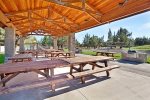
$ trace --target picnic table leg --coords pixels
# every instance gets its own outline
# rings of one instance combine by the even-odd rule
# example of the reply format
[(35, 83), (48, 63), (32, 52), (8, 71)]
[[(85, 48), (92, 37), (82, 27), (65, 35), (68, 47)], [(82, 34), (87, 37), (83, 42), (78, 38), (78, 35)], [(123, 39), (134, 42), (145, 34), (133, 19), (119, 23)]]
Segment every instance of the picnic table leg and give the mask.
[[(1, 75), (1, 81), (5, 76), (5, 74), (1, 74), (0, 77)], [(2, 85), (4, 88), (5, 84), (5, 83), (3, 83)]]
[(72, 75), (73, 69), (73, 64), (71, 64), (70, 67), (70, 75)]
[(44, 71), (47, 76), (49, 76), (49, 69), (45, 69)]
[(104, 53), (107, 54), (105, 55), (109, 57), (109, 54), (108, 53)]
[[(84, 65), (82, 64), (78, 65), (80, 66), (80, 72), (84, 71), (83, 70)], [(85, 82), (85, 77), (81, 77), (81, 81), (83, 85)]]
[(36, 58), (38, 58), (38, 52), (36, 50)]
[(67, 56), (68, 58), (72, 56), (71, 55), (70, 53), (67, 53)]
[[(108, 65), (108, 62), (106, 61), (104, 61), (105, 67), (109, 66)], [(109, 75), (109, 71), (106, 71), (107, 77), (109, 77), (110, 73)]]
[(112, 57), (114, 57), (114, 54), (112, 52)]
[(103, 56), (105, 56), (105, 54), (103, 53), (100, 54)]
[(96, 56), (98, 56), (98, 52), (96, 52)]

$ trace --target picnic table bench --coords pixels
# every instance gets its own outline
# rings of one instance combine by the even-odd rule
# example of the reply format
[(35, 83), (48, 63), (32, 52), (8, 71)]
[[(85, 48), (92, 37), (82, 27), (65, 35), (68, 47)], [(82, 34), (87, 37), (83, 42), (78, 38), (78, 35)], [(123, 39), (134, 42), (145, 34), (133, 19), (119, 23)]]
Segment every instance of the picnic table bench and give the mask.
[(112, 52), (100, 51), (96, 51), (96, 55), (98, 56), (99, 55), (103, 56), (114, 57), (114, 54), (116, 54), (116, 52)]
[(33, 61), (33, 57), (32, 54), (16, 54), (15, 56), (11, 57), (8, 58), (8, 62), (11, 61), (12, 63), (17, 62), (31, 61)]
[(23, 51), (18, 51), (19, 54), (32, 54), (32, 56), (36, 56), (37, 54), (37, 50), (27, 50)]
[[(41, 86), (46, 85), (50, 85), (53, 91), (55, 91), (55, 84), (60, 83), (64, 81), (69, 80), (76, 78), (81, 78), (82, 83), (85, 83), (85, 76), (91, 75), (97, 73), (106, 71), (108, 77), (109, 75), (109, 71), (119, 67), (116, 65), (108, 66), (108, 61), (112, 59), (112, 57), (97, 56), (91, 57), (79, 57), (64, 59), (66, 58), (48, 60), (40, 61), (23, 62), (19, 63), (11, 63), (13, 64), (8, 63), (0, 65), (0, 75), (2, 76), (1, 78), (0, 85), (5, 87), (0, 88), (0, 94), (12, 92), (28, 88), (32, 88)], [(34, 82), (25, 83), (9, 86), (5, 86), (6, 83), (13, 78), (21, 73), (25, 73), (27, 72), (35, 72), (45, 77), (47, 79), (39, 80), (38, 80)], [(70, 68), (70, 73), (61, 75), (55, 75), (52, 73), (49, 76), (49, 70), (53, 73), (54, 68), (62, 67), (66, 67), (69, 66)], [(87, 63), (88, 64), (92, 65), (92, 69), (85, 72), (83, 68), (86, 67)], [(96, 63), (99, 62), (100, 62), (104, 63), (104, 67)], [(79, 68), (76, 68), (76, 65), (79, 65)], [(72, 71), (74, 70), (78, 71), (75, 73)], [(95, 69), (95, 67), (98, 67), (98, 69)], [(40, 70), (44, 70), (44, 72), (42, 71)]]
[(63, 57), (67, 58), (71, 56), (71, 53), (69, 52), (62, 52), (58, 51), (60, 52), (53, 52), (49, 53), (51, 54), (51, 57)]
[[(2, 86), (4, 87), (0, 89), (2, 92), (2, 90), (6, 92), (6, 89), (7, 91), (9, 87), (5, 87), (5, 86), (7, 82), (15, 77), (21, 73), (34, 72), (43, 76), (47, 79), (49, 79), (47, 80), (51, 79), (51, 76), (53, 76), (53, 73), (51, 73), (51, 75), (49, 75), (49, 69), (53, 72), (54, 67), (55, 68), (67, 66), (69, 65), (69, 63), (65, 61), (58, 59), (54, 59), (56, 60), (52, 60), (36, 61), (27, 62), (15, 63), (11, 63), (1, 64), (0, 67), (0, 73), (1, 77), (0, 86)], [(10, 86), (11, 88), (10, 92), (13, 89), (15, 89), (11, 87), (22, 86), (23, 86), (22, 84), (18, 84), (15, 86)], [(45, 82), (46, 80), (44, 81), (40, 80), (34, 83), (36, 83), (36, 84), (41, 82)], [(35, 82), (29, 82), (32, 84)], [(40, 70), (44, 70), (44, 72), (42, 71)], [(52, 85), (54, 84), (49, 84)], [(60, 80), (62, 80), (61, 78)], [(57, 81), (59, 81), (58, 79)]]
[[(113, 59), (113, 57), (98, 56), (90, 57), (92, 56), (89, 56), (85, 57), (79, 57), (64, 59), (66, 61), (70, 63), (70, 75), (69, 73), (68, 77), (77, 78), (79, 78), (80, 76), (82, 83), (85, 83), (85, 80), (83, 76), (87, 76), (93, 74), (106, 71), (107, 76), (109, 76), (109, 71), (116, 68), (120, 68), (116, 65), (114, 65), (108, 66), (108, 61)], [(85, 68), (87, 64), (92, 65), (92, 70), (84, 71), (84, 66)], [(103, 66), (98, 64), (97, 63), (99, 62), (104, 63), (104, 65)], [(78, 73), (73, 73), (73, 70), (76, 70), (77, 72)], [(96, 69), (95, 71), (95, 67), (97, 67), (100, 69)], [(77, 65), (79, 65), (79, 68), (76, 68)]]

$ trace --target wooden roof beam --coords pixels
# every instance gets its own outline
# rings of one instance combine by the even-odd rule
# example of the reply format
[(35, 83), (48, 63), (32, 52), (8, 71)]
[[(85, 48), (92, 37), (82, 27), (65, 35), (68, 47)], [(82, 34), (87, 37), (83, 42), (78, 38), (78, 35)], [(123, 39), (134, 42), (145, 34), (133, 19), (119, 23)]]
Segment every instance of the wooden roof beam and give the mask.
[(12, 23), (16, 26), (18, 26), (24, 24), (29, 23), (29, 20), (26, 21), (17, 23)]
[(100, 24), (101, 23), (100, 19), (97, 18), (91, 14), (86, 12), (88, 15), (98, 23)]
[[(48, 0), (49, 2), (55, 3), (55, 4), (58, 4), (58, 5), (64, 6), (64, 7), (68, 7), (76, 10), (79, 10), (79, 11), (86, 12), (91, 18), (93, 18), (96, 22), (101, 23), (101, 21), (92, 15), (92, 14), (99, 15), (100, 16), (101, 14), (97, 13), (97, 12), (91, 10), (86, 9), (86, 7), (85, 7), (85, 0), (82, 0), (82, 8), (80, 7), (69, 4), (65, 4), (66, 3), (63, 4), (55, 1), (55, 0)], [(47, 1), (47, 0), (46, 0)]]
[[(82, 11), (83, 13), (83, 8), (78, 6), (73, 5), (69, 3), (63, 3), (59, 1), (59, 2), (55, 0), (45, 0), (45, 1), (53, 3), (57, 5), (64, 6), (62, 7), (67, 7), (75, 10)], [(85, 11), (89, 13), (96, 14), (94, 15), (99, 15), (99, 14), (91, 10), (85, 8)]]
[(103, 14), (99, 11), (92, 5), (87, 2), (86, 1), (86, 5), (90, 8), (96, 12), (100, 15), (101, 15)]
[[(6, 23), (11, 21), (4, 15), (4, 14), (0, 9), (0, 22), (4, 24), (4, 25), (8, 27), (12, 27), (16, 30), (18, 29), (14, 26), (14, 24), (10, 23)], [(18, 34), (22, 34), (18, 31), (15, 32)]]
[(49, 6), (45, 6), (47, 7), (33, 8), (35, 9), (22, 10), (16, 11), (5, 13), (6, 16), (13, 15), (21, 13), (29, 12), (30, 11), (34, 11), (41, 10), (48, 9)]
[(74, 3), (82, 1), (80, 0), (55, 0), (58, 1), (65, 3)]
[(6, 22), (9, 23), (14, 23), (26, 20), (28, 20), (28, 18), (21, 18), (23, 19), (13, 20), (9, 21), (11, 22)]
[[(71, 32), (58, 24), (56, 23), (55, 23), (52, 21), (49, 22), (48, 19), (44, 18), (40, 15), (34, 12), (31, 12), (34, 14), (44, 19), (42, 20), (49, 23), (50, 23), (50, 22), (59, 27), (68, 32)], [(52, 20), (52, 19), (51, 18), (51, 20)]]
[(102, 23), (98, 20), (100, 19), (98, 19), (90, 13), (86, 11), (86, 9), (85, 4), (86, 4), (85, 0), (82, 0), (82, 7), (83, 11), (84, 11), (92, 18), (97, 22), (100, 23)]
[(65, 18), (74, 24), (78, 26), (80, 25), (74, 22), (74, 21), (69, 18), (65, 16), (60, 12), (53, 8), (51, 8), (51, 10), (64, 18)]

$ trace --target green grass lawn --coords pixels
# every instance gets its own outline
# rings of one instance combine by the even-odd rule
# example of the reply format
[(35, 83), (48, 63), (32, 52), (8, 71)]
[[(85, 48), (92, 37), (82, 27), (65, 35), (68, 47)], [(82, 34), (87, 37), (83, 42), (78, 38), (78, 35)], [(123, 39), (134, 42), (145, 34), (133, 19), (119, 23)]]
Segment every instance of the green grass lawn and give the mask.
[[(144, 46), (139, 46), (131, 47), (131, 50), (150, 50), (150, 45), (142, 45)], [(128, 50), (130, 48), (125, 48), (123, 49)]]
[(4, 58), (5, 58), (4, 54), (0, 53), (0, 64), (3, 63), (4, 63)]
[(83, 49), (82, 52), (82, 54), (89, 55), (96, 55), (96, 52), (94, 52), (91, 50), (87, 50)]
[[(91, 50), (82, 50), (82, 54), (89, 55), (96, 55), (96, 52), (94, 52)], [(115, 59), (121, 59), (121, 53), (118, 53), (114, 55)], [(150, 55), (147, 59), (147, 63), (149, 63), (150, 65)]]
[(150, 55), (147, 59), (147, 63), (149, 63), (150, 65)]

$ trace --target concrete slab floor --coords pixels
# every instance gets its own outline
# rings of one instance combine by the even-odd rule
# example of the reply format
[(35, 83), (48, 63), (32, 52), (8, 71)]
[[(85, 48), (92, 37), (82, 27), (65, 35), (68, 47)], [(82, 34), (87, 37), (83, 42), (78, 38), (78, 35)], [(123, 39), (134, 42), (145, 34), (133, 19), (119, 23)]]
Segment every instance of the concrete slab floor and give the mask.
[[(13, 93), (0, 95), (0, 100), (150, 100), (150, 94), (149, 96), (150, 90), (150, 77), (144, 74), (140, 74), (135, 72), (130, 71), (131, 68), (137, 69), (137, 65), (127, 64), (129, 63), (123, 63), (125, 64), (116, 61), (110, 62), (111, 63), (120, 65), (121, 67), (120, 69), (112, 70), (110, 73), (110, 77), (106, 77), (106, 73), (105, 72), (86, 77), (86, 83), (82, 85), (79, 79), (65, 82), (56, 85), (56, 92), (52, 92), (50, 87), (48, 86), (31, 89), (19, 91)], [(31, 76), (31, 74), (33, 74), (33, 76), (28, 79), (28, 75), (25, 75), (26, 73), (25, 74), (19, 75), (11, 81), (8, 85), (21, 80), (27, 80), (36, 79), (36, 75), (35, 73), (28, 73)], [(65, 68), (56, 68), (54, 72), (57, 74), (69, 72), (69, 68), (67, 67)], [(150, 66), (149, 65), (143, 66), (141, 63), (142, 69), (148, 70), (146, 66)], [(37, 60), (45, 60), (45, 58), (41, 58)], [(91, 66), (87, 66), (87, 68), (91, 68)], [(129, 69), (127, 70), (123, 70), (123, 68)], [(82, 56), (84, 55), (80, 55), (78, 56)]]
[[(105, 72), (97, 74), (94, 75), (86, 78), (87, 79), (86, 84), (82, 84), (81, 85), (80, 80), (76, 80), (70, 81), (60, 84), (59, 83), (56, 87), (56, 92), (53, 93), (50, 88), (49, 86), (26, 90), (15, 92), (15, 93), (0, 95), (0, 100), (150, 100), (150, 94), (149, 96), (150, 90), (150, 77), (145, 76), (134, 73), (129, 72), (118, 69), (111, 71), (111, 78), (107, 78), (105, 75), (107, 74)], [(62, 67), (60, 70), (59, 68), (54, 71), (57, 73), (62, 72)], [(68, 71), (68, 68), (65, 68), (64, 70), (63, 68), (63, 72)]]

